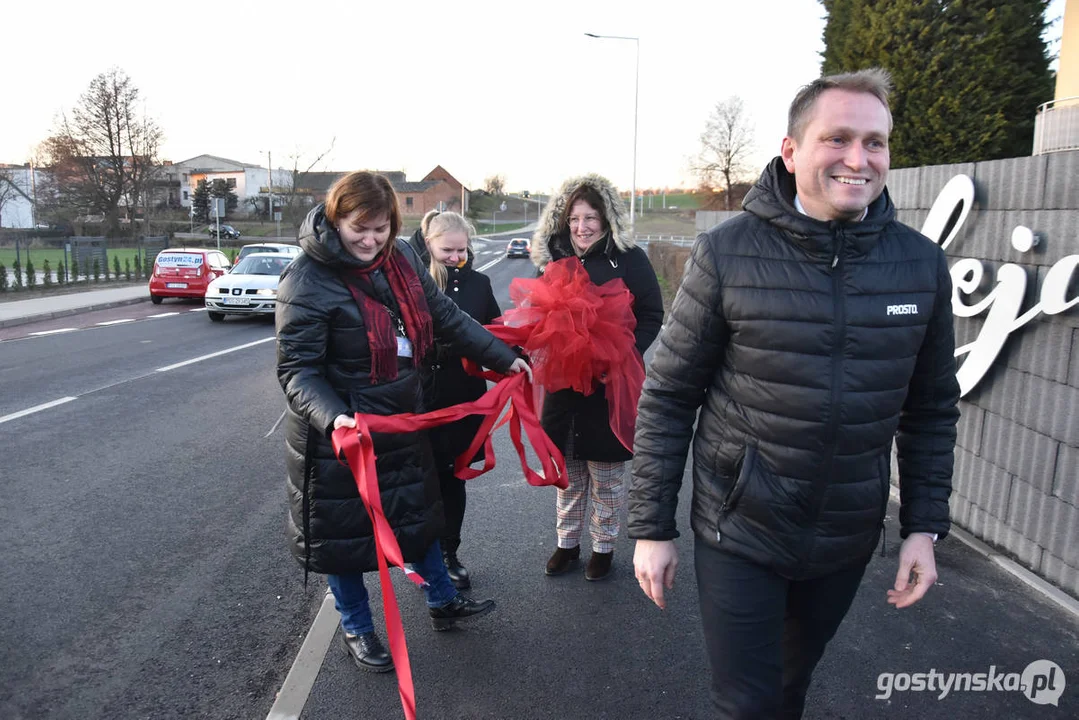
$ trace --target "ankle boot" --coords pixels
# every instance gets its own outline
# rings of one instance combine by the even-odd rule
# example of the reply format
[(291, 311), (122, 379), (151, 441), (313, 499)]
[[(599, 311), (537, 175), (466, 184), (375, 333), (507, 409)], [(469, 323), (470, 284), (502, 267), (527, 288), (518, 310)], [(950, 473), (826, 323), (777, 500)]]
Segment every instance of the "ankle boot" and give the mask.
[(458, 590), (464, 590), (471, 588), (470, 577), (468, 571), (460, 562), (457, 557), (456, 551), (447, 551), (443, 553), (443, 560), (449, 576), (454, 586)]
[(585, 579), (591, 581), (601, 580), (607, 577), (610, 573), (612, 565), (613, 555), (613, 551), (606, 553), (593, 552), (586, 567), (585, 574)]
[(429, 613), (434, 629), (440, 631), (448, 629), (459, 622), (470, 621), (488, 613), (494, 609), (495, 605), (494, 600), (475, 601), (458, 594), (453, 600), (441, 607), (429, 608)]
[(392, 657), (383, 646), (376, 633), (373, 631), (359, 635), (342, 634), (342, 641), (345, 651), (349, 654), (360, 669), (367, 672), (384, 673), (394, 670)]
[(580, 545), (569, 549), (558, 547), (547, 562), (545, 570), (545, 574), (549, 576), (554, 576), (563, 574), (569, 570), (576, 564), (579, 559), (580, 553)]

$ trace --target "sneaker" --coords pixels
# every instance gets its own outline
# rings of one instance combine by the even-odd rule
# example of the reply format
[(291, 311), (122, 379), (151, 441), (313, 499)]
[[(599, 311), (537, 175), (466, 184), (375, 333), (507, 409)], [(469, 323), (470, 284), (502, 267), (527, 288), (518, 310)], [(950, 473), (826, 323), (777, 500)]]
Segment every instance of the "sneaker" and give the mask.
[(394, 667), (392, 656), (386, 650), (375, 632), (372, 631), (358, 635), (343, 633), (342, 640), (345, 651), (349, 654), (360, 669), (367, 672), (382, 673), (392, 671)]
[(471, 588), (470, 577), (468, 571), (460, 562), (457, 557), (456, 552), (443, 552), (443, 560), (449, 576), (454, 586), (458, 590), (465, 590)]
[(570, 570), (578, 561), (580, 556), (580, 545), (570, 549), (558, 547), (547, 562), (545, 570), (545, 574), (549, 576), (554, 576), (563, 574)]
[(485, 615), (494, 609), (496, 603), (492, 600), (475, 601), (458, 594), (452, 601), (440, 607), (428, 608), (434, 629), (438, 631), (445, 630), (460, 622), (469, 621)]
[(613, 551), (606, 553), (593, 552), (586, 567), (585, 574), (585, 579), (591, 581), (601, 580), (609, 576), (612, 567)]

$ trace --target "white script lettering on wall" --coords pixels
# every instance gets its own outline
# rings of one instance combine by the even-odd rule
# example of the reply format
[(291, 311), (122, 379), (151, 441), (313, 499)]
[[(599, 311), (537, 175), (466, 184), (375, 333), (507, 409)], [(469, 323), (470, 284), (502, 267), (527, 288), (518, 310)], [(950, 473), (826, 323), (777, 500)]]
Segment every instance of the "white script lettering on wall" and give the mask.
[[(1079, 265), (1079, 255), (1069, 255), (1056, 262), (1047, 273), (1040, 292), (1039, 302), (1021, 314), (1027, 279), (1027, 269), (1015, 263), (1005, 263), (997, 269), (993, 289), (981, 300), (969, 306), (961, 298), (973, 295), (981, 285), (985, 272), (983, 262), (977, 259), (960, 259), (953, 264), (950, 270), (953, 285), (952, 308), (956, 317), (974, 317), (985, 313), (984, 325), (974, 341), (955, 349), (956, 357), (967, 356), (957, 371), (961, 392), (964, 396), (980, 382), (994, 362), (1010, 334), (1018, 330), (1042, 313), (1049, 315), (1060, 314), (1079, 304), (1079, 296), (1066, 298), (1068, 287)], [(957, 175), (950, 180), (938, 195), (920, 232), (946, 249), (952, 243), (973, 206), (975, 191), (973, 180), (968, 175)], [(1020, 226), (1013, 230), (1011, 240), (1013, 248), (1026, 253), (1038, 242), (1033, 230)], [(946, 237), (942, 237), (949, 220), (959, 210), (956, 222)]]

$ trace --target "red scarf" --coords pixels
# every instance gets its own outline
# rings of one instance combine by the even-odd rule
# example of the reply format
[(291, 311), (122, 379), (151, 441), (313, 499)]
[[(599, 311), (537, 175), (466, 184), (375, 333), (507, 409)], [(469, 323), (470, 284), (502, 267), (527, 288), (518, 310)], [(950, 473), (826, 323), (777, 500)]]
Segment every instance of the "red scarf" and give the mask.
[(377, 270), (382, 269), (401, 313), (406, 335), (411, 342), (413, 363), (417, 368), (433, 343), (433, 328), (430, 312), (419, 277), (410, 264), (395, 249), (379, 255), (371, 264), (362, 268), (351, 268), (345, 271), (345, 281), (363, 317), (372, 358), (371, 383), (376, 384), (382, 381), (396, 379), (398, 354), (397, 337), (391, 311), (378, 300), (370, 274)]

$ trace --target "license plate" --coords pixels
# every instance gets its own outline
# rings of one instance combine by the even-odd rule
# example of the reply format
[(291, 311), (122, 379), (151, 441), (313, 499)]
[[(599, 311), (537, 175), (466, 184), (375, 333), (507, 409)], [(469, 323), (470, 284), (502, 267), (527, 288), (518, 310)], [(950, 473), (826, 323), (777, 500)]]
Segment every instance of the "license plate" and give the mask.
[(188, 283), (171, 282), (170, 283), (166, 283), (166, 287), (174, 289), (185, 289), (188, 287)]
[(222, 300), (223, 305), (247, 305), (248, 303), (247, 299), (240, 297), (232, 298), (234, 297), (227, 297)]

